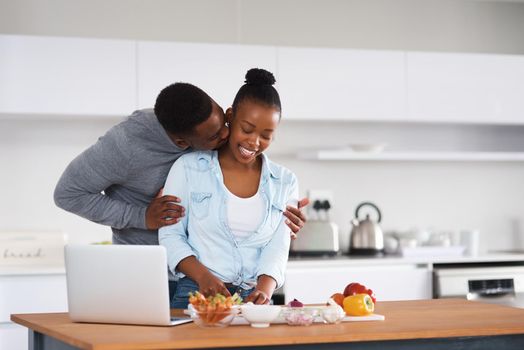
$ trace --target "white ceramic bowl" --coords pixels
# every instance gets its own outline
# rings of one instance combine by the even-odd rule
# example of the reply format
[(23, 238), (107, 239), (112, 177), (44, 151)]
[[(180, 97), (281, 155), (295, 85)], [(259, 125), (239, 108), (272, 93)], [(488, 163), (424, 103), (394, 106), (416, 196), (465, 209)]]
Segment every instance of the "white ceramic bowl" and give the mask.
[(269, 326), (271, 322), (275, 321), (279, 317), (281, 310), (281, 306), (275, 305), (265, 305), (245, 304), (240, 307), (243, 317), (250, 323), (252, 327), (259, 328), (263, 328)]

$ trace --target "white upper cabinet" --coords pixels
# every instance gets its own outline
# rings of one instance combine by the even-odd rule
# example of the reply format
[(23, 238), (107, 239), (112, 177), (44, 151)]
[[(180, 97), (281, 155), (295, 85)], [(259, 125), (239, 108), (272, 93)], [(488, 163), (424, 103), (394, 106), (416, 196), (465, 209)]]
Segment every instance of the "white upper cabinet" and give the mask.
[(287, 48), (278, 48), (278, 85), (283, 107), (283, 117), (291, 119), (342, 120), (406, 120), (405, 52), (395, 51), (368, 51), (339, 49)]
[(407, 56), (408, 78), (408, 106), (410, 119), (424, 121), (447, 122), (491, 123), (524, 123), (524, 56), (475, 54), (435, 53), (409, 52)]
[(158, 93), (169, 84), (180, 81), (192, 83), (200, 87), (225, 108), (230, 106), (237, 91), (243, 83), (246, 70), (256, 67), (264, 68), (274, 73), (277, 80), (276, 86), (282, 97), (283, 119), (459, 123), (524, 124), (524, 55), (504, 55), (387, 51), (317, 48), (302, 48), (221, 44), (157, 42), (78, 38), (0, 35), (0, 115), (87, 116), (126, 116), (137, 108), (153, 108)]
[(272, 47), (222, 44), (204, 44), (161, 42), (138, 42), (138, 99), (140, 108), (148, 108), (153, 107), (158, 93), (165, 87), (176, 82), (188, 82), (201, 88), (206, 92), (221, 106), (225, 109), (231, 105), (238, 89), (243, 85), (245, 74), (249, 68), (263, 68), (275, 73), (276, 67), (276, 49)]
[(128, 115), (136, 106), (136, 82), (135, 45), (134, 41), (67, 38), (0, 35), (0, 113), (11, 114), (41, 114), (54, 115), (58, 114), (75, 115)]

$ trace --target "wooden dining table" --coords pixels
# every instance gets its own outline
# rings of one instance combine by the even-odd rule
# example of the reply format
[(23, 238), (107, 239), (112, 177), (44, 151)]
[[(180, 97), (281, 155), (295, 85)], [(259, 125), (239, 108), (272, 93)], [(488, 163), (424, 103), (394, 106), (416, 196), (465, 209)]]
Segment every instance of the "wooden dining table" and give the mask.
[[(337, 324), (315, 323), (309, 326), (291, 326), (284, 324), (273, 324), (267, 328), (256, 328), (232, 325), (226, 328), (200, 328), (194, 322), (171, 327), (82, 323), (72, 322), (67, 313), (11, 314), (12, 321), (29, 329), (29, 350), (51, 350), (90, 349), (94, 350), (155, 349), (358, 349), (479, 349), (524, 350), (524, 309), (457, 299), (434, 299), (429, 300), (377, 302), (376, 313), (386, 316), (384, 321), (344, 322)], [(181, 310), (172, 310), (172, 315), (180, 314)]]

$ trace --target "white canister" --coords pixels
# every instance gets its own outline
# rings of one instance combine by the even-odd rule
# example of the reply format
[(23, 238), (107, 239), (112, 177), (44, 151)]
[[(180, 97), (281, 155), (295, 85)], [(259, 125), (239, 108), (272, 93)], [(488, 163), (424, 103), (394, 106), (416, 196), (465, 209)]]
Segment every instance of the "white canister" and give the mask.
[(480, 235), (479, 230), (474, 229), (472, 230), (460, 230), (460, 244), (466, 248), (465, 255), (472, 256), (477, 256), (479, 253), (479, 243)]

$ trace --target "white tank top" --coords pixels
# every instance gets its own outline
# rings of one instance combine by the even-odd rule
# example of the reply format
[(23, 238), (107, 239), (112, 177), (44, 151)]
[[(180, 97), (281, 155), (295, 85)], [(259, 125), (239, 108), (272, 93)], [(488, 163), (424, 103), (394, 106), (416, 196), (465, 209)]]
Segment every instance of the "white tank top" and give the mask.
[(226, 186), (226, 191), (228, 195), (227, 212), (229, 226), (235, 238), (240, 240), (244, 239), (253, 233), (260, 225), (263, 219), (265, 211), (265, 203), (258, 191), (254, 196), (247, 198), (240, 198), (229, 191)]

